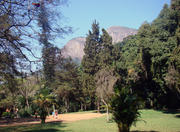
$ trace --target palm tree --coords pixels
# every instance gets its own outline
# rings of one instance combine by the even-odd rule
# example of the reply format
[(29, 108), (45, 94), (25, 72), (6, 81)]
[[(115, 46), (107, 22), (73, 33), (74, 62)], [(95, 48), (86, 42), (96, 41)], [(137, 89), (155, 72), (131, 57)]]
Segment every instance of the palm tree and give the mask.
[(136, 122), (141, 113), (138, 112), (139, 106), (139, 102), (137, 96), (133, 94), (132, 93), (129, 89), (130, 88), (124, 88), (118, 89), (120, 88), (114, 88), (119, 90), (116, 90), (116, 94), (114, 96), (111, 101), (111, 106), (113, 117), (113, 118), (115, 121), (117, 123), (119, 132), (129, 132), (130, 130), (131, 125)]
[(38, 107), (37, 111), (40, 116), (41, 122), (43, 125), (45, 122), (46, 118), (48, 114), (48, 109), (55, 101), (55, 100), (52, 95), (49, 94), (49, 90), (47, 89), (42, 89), (36, 96), (34, 102)]

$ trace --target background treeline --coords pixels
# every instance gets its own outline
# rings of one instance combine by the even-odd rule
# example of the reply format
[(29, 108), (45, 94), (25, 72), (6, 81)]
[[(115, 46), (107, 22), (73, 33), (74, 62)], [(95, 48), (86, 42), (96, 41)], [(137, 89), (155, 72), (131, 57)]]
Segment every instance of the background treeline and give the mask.
[[(47, 108), (47, 112), (52, 112), (54, 108), (59, 110), (60, 113), (84, 110), (99, 110), (105, 108), (109, 111), (112, 96), (117, 92), (117, 89), (128, 88), (131, 93), (135, 93), (141, 101), (140, 108), (152, 108), (159, 109), (180, 108), (180, 10), (180, 0), (172, 0), (170, 6), (166, 5), (165, 4), (159, 15), (152, 23), (145, 22), (138, 30), (136, 35), (127, 37), (121, 42), (116, 44), (112, 44), (112, 39), (108, 34), (105, 29), (100, 30), (98, 22), (94, 21), (92, 25), (92, 29), (88, 32), (86, 39), (86, 44), (84, 50), (85, 54), (80, 65), (75, 63), (71, 58), (63, 58), (61, 55), (61, 50), (49, 43), (49, 39), (50, 27), (46, 28), (48, 21), (38, 21), (43, 33), (40, 35), (39, 39), (43, 46), (42, 54), (43, 56), (43, 66), (37, 71), (30, 73), (26, 73), (21, 70), (21, 72), (15, 63), (18, 63), (17, 58), (13, 57), (18, 54), (11, 55), (5, 50), (1, 50), (0, 55), (0, 116), (8, 108), (13, 111), (17, 108), (19, 109), (20, 116), (29, 116), (34, 114), (40, 106)], [(46, 10), (42, 8), (38, 16), (42, 18), (41, 13)], [(0, 18), (3, 19), (8, 19), (7, 15)]]

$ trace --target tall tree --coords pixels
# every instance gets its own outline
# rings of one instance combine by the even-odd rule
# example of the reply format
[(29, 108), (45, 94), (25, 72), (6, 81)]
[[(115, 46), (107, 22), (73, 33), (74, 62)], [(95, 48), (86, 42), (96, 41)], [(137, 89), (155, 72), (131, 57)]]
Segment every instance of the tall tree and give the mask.
[[(72, 59), (70, 58), (64, 59), (64, 57), (61, 63), (60, 62), (58, 67), (57, 65), (56, 71), (55, 86), (54, 93), (55, 93), (57, 97), (59, 102), (62, 102), (61, 107), (65, 106), (65, 112), (69, 112), (72, 108), (71, 109), (70, 104), (74, 104), (76, 100), (78, 103), (76, 104), (80, 105), (79, 102), (78, 102), (81, 95), (80, 94), (80, 85), (79, 81), (78, 66), (74, 63)], [(75, 109), (75, 110), (78, 109), (78, 105)]]
[(61, 28), (56, 21), (57, 18), (60, 18), (58, 13), (54, 11), (55, 5), (62, 4), (62, 1), (60, 0), (51, 1), (51, 2), (45, 0), (41, 0), (39, 4), (40, 4), (38, 15), (38, 24), (40, 28), (41, 34), (40, 32), (39, 41), (41, 45), (42, 43), (43, 47), (42, 53), (43, 63), (43, 68), (45, 80), (46, 80), (45, 87), (51, 87), (50, 84), (54, 81), (55, 73), (55, 63), (57, 48), (54, 47), (52, 43), (52, 40), (60, 34), (62, 37), (62, 34), (67, 33), (71, 30), (69, 29)]
[(98, 100), (102, 101), (105, 106), (105, 107), (107, 111), (107, 121), (109, 121), (109, 110), (110, 104), (109, 106), (110, 98), (113, 94), (113, 88), (115, 83), (117, 79), (117, 76), (116, 76), (113, 68), (112, 67), (114, 56), (113, 57), (113, 52), (112, 37), (110, 36), (109, 35), (105, 29), (102, 29), (102, 34), (100, 38), (99, 51), (98, 56), (99, 64), (98, 62), (100, 69), (99, 67), (99, 71), (95, 74), (96, 88), (96, 94), (98, 98)]
[(99, 62), (98, 58), (100, 43), (100, 38), (99, 25), (95, 20), (92, 25), (92, 31), (89, 31), (89, 33), (86, 38), (85, 48), (84, 49), (85, 55), (83, 57), (81, 64), (82, 64), (82, 68), (84, 73), (83, 84), (84, 84), (83, 87), (88, 90), (90, 96), (91, 102), (91, 107), (94, 107), (95, 97), (95, 83), (94, 76), (97, 72), (99, 69), (98, 60)]
[(83, 57), (82, 61), (82, 65), (84, 73), (86, 73), (94, 76), (96, 72), (97, 72), (99, 68), (98, 65), (98, 61), (97, 56), (99, 52), (100, 40), (99, 25), (95, 20), (92, 25), (92, 31), (89, 31), (87, 38), (86, 36), (86, 41), (84, 51), (85, 55)]
[(30, 98), (34, 97), (35, 93), (36, 95), (37, 90), (39, 90), (41, 86), (39, 85), (42, 85), (38, 83), (40, 83), (35, 76), (31, 75), (27, 76), (29, 77), (25, 77), (18, 80), (19, 90), (20, 95), (25, 99), (25, 103), (28, 109), (30, 108), (30, 104), (29, 102)]
[(98, 72), (97, 71), (95, 79), (96, 81), (96, 94), (98, 98), (102, 101), (105, 106), (107, 114), (107, 123), (109, 120), (109, 113), (110, 103), (111, 99), (114, 94), (114, 86), (118, 78), (118, 76), (114, 74), (116, 73), (110, 68), (106, 67), (107, 68), (104, 68)]
[(111, 66), (113, 62), (113, 51), (112, 38), (107, 32), (105, 29), (102, 29), (101, 42), (100, 40), (99, 52), (98, 57), (100, 58), (98, 58), (100, 63), (99, 64), (101, 67), (102, 68), (104, 67)]
[[(0, 53), (0, 86), (2, 91), (4, 91), (4, 96), (2, 100), (0, 101), (3, 107), (4, 103), (2, 102), (6, 101), (7, 104), (11, 104), (10, 107), (14, 107), (16, 103), (15, 102), (17, 96), (16, 95), (18, 92), (18, 88), (16, 76), (20, 73), (17, 70), (16, 64), (16, 60), (13, 55), (12, 55), (8, 53)], [(8, 102), (10, 103), (7, 103)]]
[[(31, 53), (32, 56), (35, 56), (34, 55), (30, 47), (30, 44), (27, 38), (30, 38), (31, 40), (32, 29), (30, 26), (31, 22), (35, 19), (33, 19), (34, 10), (29, 10), (28, 7), (28, 1), (18, 0), (1, 0), (0, 5), (0, 45), (1, 51), (7, 51), (16, 57), (20, 56), (30, 61), (30, 58), (24, 53), (26, 52)], [(16, 54), (18, 53), (19, 55)]]

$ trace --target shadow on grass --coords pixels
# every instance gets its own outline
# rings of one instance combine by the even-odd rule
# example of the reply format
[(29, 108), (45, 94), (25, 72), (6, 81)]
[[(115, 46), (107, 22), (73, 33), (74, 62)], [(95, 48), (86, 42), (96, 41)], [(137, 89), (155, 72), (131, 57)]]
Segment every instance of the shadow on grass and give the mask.
[(174, 117), (179, 118), (180, 118), (180, 114), (179, 114)]
[(102, 113), (100, 114), (106, 113), (106, 110), (100, 110), (99, 112), (96, 110), (95, 110), (91, 113)]
[(57, 129), (43, 129), (45, 130), (41, 129), (43, 130), (36, 130), (24, 131), (22, 132), (65, 132)]
[(31, 117), (27, 118), (19, 118), (9, 119), (11, 118), (0, 119), (0, 123), (1, 125), (5, 124), (14, 123), (22, 123), (27, 122), (40, 121), (40, 118), (36, 118)]
[(60, 130), (66, 127), (66, 125), (65, 124), (61, 124), (61, 122), (49, 122), (51, 123), (46, 123), (42, 125), (42, 124), (26, 125), (20, 126), (4, 127), (0, 128), (0, 131), (7, 132), (73, 132), (70, 130)]
[(167, 114), (176, 114), (180, 113), (180, 109), (170, 109), (168, 110), (161, 111), (164, 113)]
[(158, 131), (152, 131), (154, 130), (150, 131), (141, 131), (135, 130), (137, 131), (130, 131), (133, 132), (160, 132)]
[(168, 114), (174, 114), (174, 115), (176, 118), (180, 118), (180, 109), (172, 109), (168, 110), (162, 111), (163, 113)]

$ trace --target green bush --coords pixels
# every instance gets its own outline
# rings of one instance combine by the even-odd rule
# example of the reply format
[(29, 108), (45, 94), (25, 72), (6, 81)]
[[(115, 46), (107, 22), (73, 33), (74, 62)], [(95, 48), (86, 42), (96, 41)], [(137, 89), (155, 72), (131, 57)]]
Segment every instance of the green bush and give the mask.
[(62, 113), (66, 113), (66, 107), (65, 106), (61, 106), (59, 109), (60, 112)]
[(10, 112), (3, 112), (2, 115), (2, 117), (10, 117)]
[(78, 112), (83, 112), (83, 110), (79, 109)]
[(13, 113), (9, 112), (3, 112), (2, 115), (2, 117), (6, 118), (10, 118), (13, 119), (15, 116)]
[(18, 113), (21, 118), (28, 117), (32, 116), (31, 115), (31, 110), (26, 108), (22, 109), (20, 109)]

